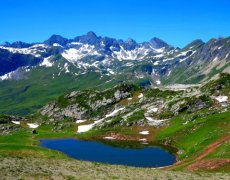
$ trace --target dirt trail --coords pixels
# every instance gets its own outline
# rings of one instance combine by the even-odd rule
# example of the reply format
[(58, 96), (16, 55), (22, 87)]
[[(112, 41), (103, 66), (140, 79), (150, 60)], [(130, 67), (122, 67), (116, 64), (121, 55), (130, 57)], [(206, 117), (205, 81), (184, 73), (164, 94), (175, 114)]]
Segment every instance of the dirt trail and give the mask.
[(200, 160), (205, 157), (209, 154), (215, 151), (217, 147), (218, 147), (222, 144), (230, 140), (230, 135), (228, 135), (223, 137), (211, 144), (206, 147), (203, 152), (196, 156), (196, 157), (188, 159), (184, 161), (179, 162), (172, 166), (165, 168), (167, 170), (172, 170), (177, 168), (181, 166), (185, 166), (192, 163), (192, 164)]
[(226, 136), (225, 136), (215, 142), (211, 144), (205, 148), (204, 152), (203, 152), (196, 157), (195, 160), (199, 160), (211, 153), (218, 147), (222, 144), (229, 140), (230, 140), (230, 135)]

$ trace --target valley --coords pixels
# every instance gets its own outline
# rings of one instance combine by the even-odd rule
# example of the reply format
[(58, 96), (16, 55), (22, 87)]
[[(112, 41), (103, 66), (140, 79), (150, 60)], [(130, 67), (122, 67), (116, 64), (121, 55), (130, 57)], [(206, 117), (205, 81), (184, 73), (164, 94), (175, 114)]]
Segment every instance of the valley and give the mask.
[[(122, 83), (136, 84), (145, 87), (160, 87), (170, 86), (176, 84), (194, 84), (203, 83), (215, 77), (220, 73), (229, 73), (230, 47), (230, 41), (229, 37), (224, 38), (212, 39), (205, 43), (200, 40), (195, 40), (187, 45), (183, 48), (177, 48), (156, 37), (151, 39), (147, 42), (139, 43), (132, 39), (125, 40), (118, 40), (114, 38), (97, 36), (94, 32), (89, 32), (84, 35), (78, 36), (72, 39), (68, 39), (58, 35), (53, 35), (44, 42), (36, 43), (26, 43), (19, 41), (12, 43), (6, 43), (0, 46), (0, 108), (2, 113), (6, 114), (25, 115), (36, 112), (45, 104), (67, 92), (90, 89), (97, 90), (105, 90)], [(33, 97), (39, 97), (35, 101)]]
[[(88, 173), (92, 173), (90, 177), (94, 177), (117, 179), (123, 178), (132, 179), (142, 178), (149, 179), (153, 176), (160, 179), (183, 178), (202, 179), (228, 179), (230, 169), (229, 138), (230, 128), (230, 109), (229, 38), (212, 39), (205, 43), (200, 40), (196, 40), (182, 49), (174, 47), (157, 38), (153, 38), (148, 42), (138, 43), (131, 39), (125, 41), (107, 37), (98, 36), (91, 31), (86, 34), (72, 39), (68, 39), (58, 35), (54, 35), (42, 43), (26, 43), (20, 42), (6, 43), (0, 47), (0, 158), (2, 162), (0, 166), (0, 173), (4, 180), (9, 174), (13, 177), (17, 176), (21, 179), (29, 179), (33, 177), (45, 179), (74, 179), (85, 178)], [(108, 174), (109, 168), (113, 168), (113, 174)]]
[[(68, 161), (72, 161), (64, 154), (58, 151), (54, 151), (40, 146), (40, 139), (61, 138), (74, 138), (82, 140), (101, 142), (111, 146), (122, 148), (143, 148), (147, 146), (151, 147), (157, 144), (167, 149), (177, 157), (177, 162), (169, 167), (163, 168), (162, 173), (170, 177), (176, 175), (171, 171), (182, 172), (200, 172), (200, 178), (208, 175), (203, 172), (222, 173), (228, 173), (230, 168), (229, 153), (230, 105), (229, 107), (230, 79), (229, 74), (222, 74), (217, 78), (198, 86), (179, 87), (179, 89), (174, 87), (160, 89), (154, 88), (144, 88), (137, 85), (129, 84), (122, 84), (103, 91), (88, 90), (74, 91), (61, 96), (52, 101), (35, 113), (23, 117), (4, 115), (0, 117), (1, 122), (0, 151), (1, 157), (4, 162), (3, 167), (5, 167), (9, 161), (14, 161), (20, 164), (28, 159), (35, 162), (37, 157), (45, 162), (47, 158), (57, 162)], [(57, 175), (54, 170), (50, 170), (48, 174), (44, 172), (35, 176), (50, 177)], [(31, 173), (35, 175), (34, 168), (26, 174), (20, 170), (24, 177)], [(220, 176), (224, 178), (224, 174), (211, 175), (215, 180)], [(123, 167), (121, 166), (113, 166), (119, 173)], [(93, 163), (84, 162), (86, 167), (95, 164)], [(96, 167), (99, 169), (105, 166), (99, 163)], [(187, 175), (195, 178), (196, 174), (187, 174)], [(136, 169), (137, 173), (143, 171)], [(122, 178), (122, 173), (117, 176)], [(80, 160), (74, 163), (82, 163)], [(47, 165), (43, 164), (41, 168), (43, 168)], [(134, 173), (130, 178), (135, 177)], [(129, 167), (125, 167), (129, 172)], [(178, 179), (181, 173), (178, 173)]]
[(21, 0), (0, 1), (1, 26), (0, 31), (0, 180), (158, 180), (230, 180), (230, 22), (230, 0), (183, 1), (179, 0), (111, 0), (107, 1), (93, 0), (41, 0), (37, 1)]

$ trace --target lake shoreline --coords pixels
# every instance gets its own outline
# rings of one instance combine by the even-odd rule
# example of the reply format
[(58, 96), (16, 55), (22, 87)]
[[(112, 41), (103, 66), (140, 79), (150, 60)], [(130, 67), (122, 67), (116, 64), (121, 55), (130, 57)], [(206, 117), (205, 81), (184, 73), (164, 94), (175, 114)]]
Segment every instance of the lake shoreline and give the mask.
[[(89, 157), (91, 157), (93, 162), (97, 162), (109, 164), (114, 164), (132, 166), (130, 167), (159, 168), (156, 162), (161, 163), (160, 168), (171, 165), (175, 164), (177, 161), (177, 157), (174, 153), (164, 146), (156, 143), (144, 144), (138, 141), (129, 141), (123, 142), (125, 141), (103, 140), (99, 141), (91, 140), (85, 140), (74, 138), (41, 138), (39, 146), (47, 148), (61, 152), (65, 154), (69, 157), (79, 160), (87, 161), (91, 161)], [(152, 163), (152, 165), (144, 165), (145, 161), (147, 164)], [(167, 157), (171, 163), (167, 164)], [(129, 156), (133, 156), (133, 159), (127, 157)], [(70, 150), (73, 146), (75, 149)], [(78, 150), (82, 148), (84, 151)], [(154, 160), (152, 162), (150, 156)], [(101, 151), (105, 153), (100, 154)], [(77, 154), (76, 151), (80, 151)], [(146, 153), (140, 153), (143, 151)], [(145, 155), (147, 154), (149, 153), (149, 156)], [(153, 155), (157, 153), (159, 155)], [(140, 158), (139, 161), (136, 159)], [(112, 158), (116, 156), (116, 158)]]

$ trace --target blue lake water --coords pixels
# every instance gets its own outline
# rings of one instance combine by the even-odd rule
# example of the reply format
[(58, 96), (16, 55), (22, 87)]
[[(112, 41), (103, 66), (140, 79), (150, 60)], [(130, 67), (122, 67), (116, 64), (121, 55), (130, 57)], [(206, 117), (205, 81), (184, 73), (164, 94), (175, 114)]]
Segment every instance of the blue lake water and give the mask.
[(99, 142), (93, 141), (86, 141), (69, 138), (63, 139), (40, 139), (41, 146), (51, 149), (60, 151), (66, 154), (70, 157), (80, 160), (105, 163), (112, 164), (118, 164), (131, 166), (142, 167), (159, 167), (171, 165), (176, 162), (176, 156), (161, 147), (155, 146), (142, 146), (142, 148), (135, 149), (133, 148), (126, 148), (116, 147)]

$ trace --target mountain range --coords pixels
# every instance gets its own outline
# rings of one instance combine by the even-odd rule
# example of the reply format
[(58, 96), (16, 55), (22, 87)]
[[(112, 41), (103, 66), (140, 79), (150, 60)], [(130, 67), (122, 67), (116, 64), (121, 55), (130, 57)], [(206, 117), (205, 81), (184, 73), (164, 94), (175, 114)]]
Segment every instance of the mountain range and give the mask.
[[(36, 43), (25, 43), (20, 41), (12, 43), (7, 42), (0, 46), (0, 104), (5, 104), (0, 106), (3, 113), (22, 114), (26, 114), (32, 111), (39, 108), (53, 98), (59, 96), (64, 92), (76, 89), (104, 89), (115, 86), (119, 83), (131, 83), (138, 84), (142, 86), (158, 86), (176, 84), (180, 83), (187, 84), (202, 83), (212, 78), (221, 72), (230, 73), (230, 37), (224, 38), (212, 39), (205, 43), (201, 40), (195, 40), (183, 48), (175, 47), (156, 37), (147, 42), (139, 43), (132, 39), (125, 40), (120, 40), (108, 37), (97, 36), (94, 32), (88, 32), (87, 34), (70, 39), (65, 38), (59, 35), (52, 35), (47, 41)], [(38, 98), (35, 102), (33, 98)]]
[[(63, 168), (67, 174), (66, 179), (73, 179), (69, 172), (73, 171), (76, 178), (80, 177), (78, 172), (83, 172), (87, 175), (106, 171), (106, 178), (113, 167), (115, 174), (111, 179), (118, 178), (119, 172), (114, 168), (119, 167), (125, 178), (134, 179), (140, 177), (147, 179), (155, 176), (145, 173), (152, 172), (159, 174), (161, 179), (172, 179), (168, 175), (164, 177), (161, 173), (175, 171), (174, 179), (178, 179), (178, 172), (183, 171), (182, 179), (192, 179), (191, 172), (197, 172), (193, 179), (205, 179), (209, 173), (212, 180), (214, 176), (212, 172), (218, 172), (214, 179), (229, 179), (230, 165), (230, 133), (230, 38), (224, 38), (212, 39), (205, 43), (201, 40), (195, 40), (183, 48), (175, 47), (158, 38), (153, 38), (148, 42), (138, 43), (131, 38), (125, 41), (107, 37), (101, 37), (90, 31), (85, 35), (70, 39), (55, 35), (51, 36), (48, 40), (38, 43), (26, 43), (22, 42), (6, 43), (0, 46), (0, 157), (1, 161), (0, 168), (1, 177), (41, 177), (63, 177)], [(156, 167), (161, 166), (160, 169), (154, 169), (147, 163), (148, 168), (131, 168), (133, 178), (127, 173), (127, 162), (122, 162), (125, 166), (103, 165), (101, 160), (94, 160), (95, 151), (108, 152), (107, 146), (120, 150), (129, 149), (131, 153), (114, 155), (116, 165), (118, 159), (129, 156), (132, 161), (136, 161), (134, 151), (144, 150), (145, 156), (138, 154), (143, 162), (151, 157), (156, 157), (164, 160), (166, 156), (162, 153), (150, 154), (147, 150), (154, 147), (164, 148), (176, 160), (163, 166), (156, 162)], [(93, 157), (92, 162), (82, 162), (89, 159), (81, 159), (71, 160), (72, 152), (81, 153), (75, 151), (75, 147), (85, 152), (87, 157)], [(98, 143), (106, 147), (97, 149), (93, 146), (84, 146), (83, 143)], [(77, 145), (69, 144), (69, 140), (78, 141), (83, 144)], [(43, 146), (44, 139), (49, 141), (54, 145), (48, 146)], [(72, 168), (75, 161), (79, 164), (74, 165), (77, 169)], [(141, 172), (139, 176), (135, 174), (137, 170)], [(110, 152), (107, 159), (111, 159)], [(82, 163), (89, 163), (88, 167)], [(65, 167), (68, 162), (71, 166)], [(92, 150), (92, 155), (87, 153)], [(190, 172), (186, 177), (186, 171)]]

